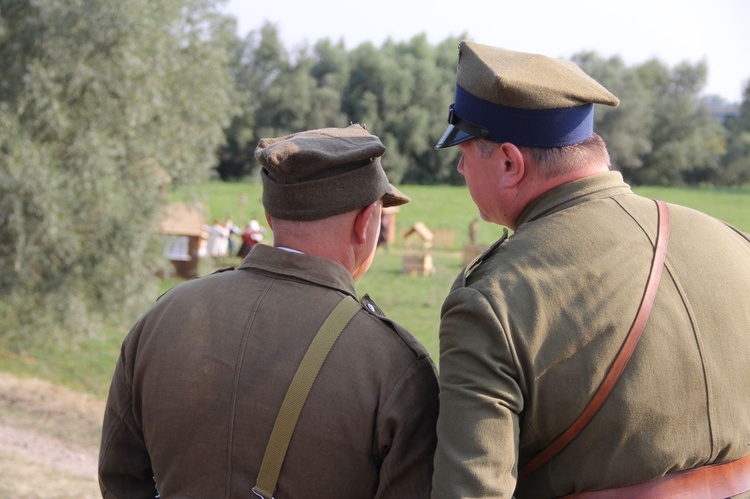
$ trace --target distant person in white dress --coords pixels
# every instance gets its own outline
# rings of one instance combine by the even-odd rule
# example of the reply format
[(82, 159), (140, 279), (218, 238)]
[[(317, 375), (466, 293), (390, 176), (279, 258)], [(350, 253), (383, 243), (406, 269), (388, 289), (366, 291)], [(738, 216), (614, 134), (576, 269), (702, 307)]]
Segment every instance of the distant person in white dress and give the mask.
[(207, 245), (207, 255), (213, 258), (219, 258), (226, 257), (228, 253), (228, 245), (229, 231), (225, 226), (220, 223), (218, 219), (214, 219), (213, 224), (207, 228), (209, 235)]

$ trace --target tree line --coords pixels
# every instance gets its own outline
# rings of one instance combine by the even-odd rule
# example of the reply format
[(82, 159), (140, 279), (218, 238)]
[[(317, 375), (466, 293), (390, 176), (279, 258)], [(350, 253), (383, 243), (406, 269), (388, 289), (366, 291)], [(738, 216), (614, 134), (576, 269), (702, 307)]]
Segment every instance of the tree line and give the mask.
[[(379, 48), (368, 42), (348, 50), (342, 42), (325, 39), (291, 50), (282, 44), (276, 26), (268, 23), (244, 37), (238, 37), (236, 20), (220, 12), (218, 0), (0, 0), (0, 195), (0, 341), (17, 346), (31, 341), (96, 330), (97, 322), (140, 311), (148, 299), (143, 287), (161, 270), (161, 244), (153, 229), (163, 199), (160, 193), (167, 185), (198, 185), (214, 175), (226, 180), (252, 177), (258, 173), (253, 151), (260, 138), (283, 135), (304, 129), (361, 123), (382, 139), (388, 149), (384, 163), (392, 182), (453, 185), (463, 181), (455, 168), (458, 151), (437, 154), (431, 149), (446, 126), (447, 110), (453, 99), (458, 41), (466, 35), (431, 44), (423, 34), (404, 42), (386, 41)], [(739, 113), (722, 123), (712, 118), (701, 95), (708, 69), (704, 63), (670, 68), (656, 60), (629, 67), (618, 58), (605, 59), (592, 52), (575, 56), (580, 65), (622, 99), (620, 108), (598, 110), (596, 128), (609, 144), (615, 167), (634, 183), (666, 184), (707, 182), (730, 184), (750, 181), (750, 84), (746, 89)]]
[[(456, 154), (434, 154), (432, 147), (446, 127), (448, 105), (453, 101), (459, 36), (432, 46), (423, 34), (404, 42), (386, 41), (380, 48), (366, 42), (348, 51), (343, 44), (324, 39), (290, 52), (281, 42), (276, 26), (268, 23), (233, 45), (231, 61), (241, 112), (235, 115), (226, 133), (226, 142), (220, 149), (219, 175), (226, 180), (254, 174), (258, 168), (251, 153), (261, 137), (280, 135), (307, 128), (339, 126), (350, 121), (365, 123), (389, 148), (383, 163), (393, 182), (422, 184), (461, 183), (461, 178), (455, 171)], [(702, 97), (709, 69), (705, 61), (694, 64), (686, 62), (670, 67), (656, 59), (628, 67), (620, 57), (604, 58), (594, 52), (581, 52), (571, 59), (620, 98), (621, 104), (616, 108), (597, 106), (594, 129), (605, 139), (611, 152), (613, 168), (619, 170), (631, 184), (672, 185), (712, 184), (731, 185), (750, 181), (750, 80), (745, 88), (744, 99), (737, 115), (722, 119), (712, 115), (712, 107), (723, 102), (718, 98)]]

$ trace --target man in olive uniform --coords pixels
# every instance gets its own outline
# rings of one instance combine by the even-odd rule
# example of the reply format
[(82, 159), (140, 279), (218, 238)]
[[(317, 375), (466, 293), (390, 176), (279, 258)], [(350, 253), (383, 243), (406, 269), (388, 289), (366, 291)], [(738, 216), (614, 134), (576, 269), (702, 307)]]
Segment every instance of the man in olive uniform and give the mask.
[(328, 497), (429, 497), (435, 441), (438, 394), (436, 368), (425, 350), (411, 334), (385, 316), (365, 294), (357, 308), (354, 281), (368, 270), (376, 250), (382, 207), (401, 205), (410, 200), (389, 183), (380, 161), (386, 149), (378, 138), (357, 124), (349, 127), (306, 131), (280, 138), (261, 139), (255, 154), (262, 167), (263, 201), (276, 246), (256, 245), (239, 267), (183, 283), (162, 296), (137, 323), (124, 341), (107, 402), (100, 455), (99, 475), (102, 494), (110, 497), (171, 497), (251, 497), (275, 421), (293, 377), (318, 330), (342, 298), (353, 297), (354, 316), (336, 340), (317, 375), (294, 428), (276, 486), (277, 498)]
[[(512, 229), (460, 274), (443, 304), (440, 329), (440, 409), (433, 489), (434, 498), (557, 497), (587, 491), (600, 491), (583, 497), (669, 497), (689, 492), (705, 497), (736, 495), (750, 488), (750, 365), (750, 238), (714, 218), (671, 203), (660, 217), (655, 201), (635, 195), (617, 171), (610, 171), (606, 145), (593, 131), (593, 104), (618, 105), (618, 99), (571, 62), (468, 42), (460, 43), (455, 101), (450, 110), (449, 126), (435, 149), (458, 146), (462, 153), (458, 166), (484, 219)], [(638, 312), (651, 271), (659, 220), (670, 225), (657, 236), (668, 243), (658, 288), (639, 341), (611, 391), (581, 429), (573, 425), (567, 445), (535, 459), (582, 414), (613, 364)]]

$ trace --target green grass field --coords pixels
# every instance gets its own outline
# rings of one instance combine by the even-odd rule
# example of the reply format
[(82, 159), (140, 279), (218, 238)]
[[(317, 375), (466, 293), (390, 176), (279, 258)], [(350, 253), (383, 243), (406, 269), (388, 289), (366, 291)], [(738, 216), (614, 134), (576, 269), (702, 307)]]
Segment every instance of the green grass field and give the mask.
[[(437, 360), (439, 315), (442, 301), (463, 265), (461, 249), (468, 240), (468, 224), (478, 213), (465, 187), (432, 186), (403, 186), (402, 190), (412, 198), (413, 202), (402, 207), (397, 216), (397, 241), (387, 252), (380, 248), (372, 268), (357, 284), (359, 294), (368, 293), (389, 317), (405, 326), (424, 344), (433, 357)], [(2, 370), (16, 374), (39, 377), (99, 396), (105, 396), (122, 340), (131, 324), (103, 325), (98, 335), (64, 343), (49, 343), (37, 350), (16, 354), (0, 351)], [(726, 189), (661, 188), (645, 187), (636, 189), (639, 194), (693, 207), (730, 223), (750, 233), (750, 187)], [(212, 182), (199, 189), (200, 196), (195, 199), (203, 204), (209, 222), (214, 218), (224, 219), (229, 214), (240, 227), (253, 215), (263, 221), (260, 185), (251, 183), (228, 183)], [(409, 276), (401, 272), (403, 254), (417, 249), (419, 241), (413, 238), (404, 242), (402, 235), (419, 220), (437, 233), (433, 251), (436, 273), (431, 276)], [(480, 221), (478, 243), (490, 244), (502, 233), (502, 228)], [(176, 279), (164, 279), (154, 297), (178, 283)], [(170, 193), (170, 201), (187, 200), (188, 194), (179, 191)], [(214, 270), (210, 263), (202, 263), (198, 272), (204, 274)], [(239, 259), (230, 259), (223, 263), (235, 266)], [(267, 242), (273, 242), (270, 233)]]
[[(466, 187), (438, 186), (402, 186), (401, 190), (412, 198), (412, 202), (402, 207), (396, 217), (400, 234), (420, 220), (436, 232), (443, 229), (453, 230), (455, 235), (454, 249), (460, 249), (468, 240), (468, 225), (478, 214)], [(717, 188), (680, 188), (646, 187), (634, 188), (635, 192), (647, 197), (656, 198), (694, 208), (723, 220), (745, 231), (750, 233), (750, 186), (721, 189)], [(261, 187), (259, 183), (240, 182), (232, 183), (212, 182), (200, 187), (197, 197), (180, 191), (170, 193), (169, 199), (173, 201), (193, 200), (201, 203), (205, 209), (207, 222), (215, 218), (222, 220), (230, 215), (238, 226), (243, 226), (252, 216), (264, 221), (263, 214)], [(502, 231), (499, 227), (480, 221), (479, 243), (492, 243)]]

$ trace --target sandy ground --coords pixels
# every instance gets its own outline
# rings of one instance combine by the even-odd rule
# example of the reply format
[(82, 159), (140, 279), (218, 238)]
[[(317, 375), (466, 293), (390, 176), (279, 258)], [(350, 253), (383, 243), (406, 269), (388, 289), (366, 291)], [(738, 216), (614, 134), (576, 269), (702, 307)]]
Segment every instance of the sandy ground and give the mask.
[(85, 394), (74, 392), (47, 382), (34, 379), (19, 378), (0, 372), (0, 498), (18, 499), (33, 498), (95, 498), (100, 497), (96, 476), (98, 450), (104, 402)]

